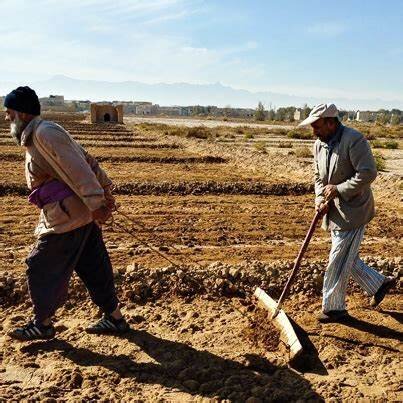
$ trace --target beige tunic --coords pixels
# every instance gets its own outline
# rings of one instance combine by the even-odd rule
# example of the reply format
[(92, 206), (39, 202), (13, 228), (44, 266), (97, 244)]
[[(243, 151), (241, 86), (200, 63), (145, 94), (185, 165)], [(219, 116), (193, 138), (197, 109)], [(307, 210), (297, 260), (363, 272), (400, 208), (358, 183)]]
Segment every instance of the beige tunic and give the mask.
[(92, 212), (105, 204), (104, 189), (112, 185), (111, 181), (99, 166), (96, 160), (79, 145), (65, 129), (53, 122), (43, 120), (38, 117), (31, 121), (22, 133), (21, 144), (26, 147), (25, 172), (28, 188), (33, 189), (51, 180), (56, 179), (65, 183), (76, 193), (60, 201), (46, 204), (40, 212), (39, 222), (35, 232), (40, 237), (50, 233), (64, 233), (92, 222)]

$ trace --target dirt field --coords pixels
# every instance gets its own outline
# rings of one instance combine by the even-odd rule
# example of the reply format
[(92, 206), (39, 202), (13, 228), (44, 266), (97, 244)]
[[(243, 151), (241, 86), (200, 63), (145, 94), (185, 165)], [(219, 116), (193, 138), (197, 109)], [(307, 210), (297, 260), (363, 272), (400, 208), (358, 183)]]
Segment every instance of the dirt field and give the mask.
[[(270, 129), (276, 128), (279, 126), (277, 125), (261, 123), (251, 123), (241, 119), (233, 119), (232, 121), (224, 120), (207, 119), (187, 118), (163, 117), (145, 117), (132, 116), (124, 118), (128, 124), (151, 123), (163, 124), (172, 125), (182, 125), (188, 127), (195, 127), (203, 125), (210, 128), (215, 127), (221, 126), (228, 127), (237, 127), (245, 125), (251, 127), (256, 127), (260, 128), (262, 127)], [(283, 128), (293, 128), (293, 125), (282, 125)]]
[[(7, 335), (8, 330), (30, 319), (31, 311), (25, 280), (25, 258), (35, 241), (33, 234), (38, 212), (27, 202), (23, 165), (23, 150), (7, 139), (8, 128), (0, 115), (0, 397), (8, 400), (35, 399), (100, 399), (162, 401), (243, 401), (365, 399), (401, 400), (402, 310), (400, 287), (375, 310), (369, 308), (369, 299), (351, 284), (347, 305), (352, 318), (344, 324), (319, 325), (314, 318), (320, 309), (322, 279), (330, 244), (328, 233), (317, 229), (285, 309), (294, 321), (305, 347), (305, 354), (296, 362), (289, 365), (287, 352), (276, 331), (257, 308), (251, 295), (258, 285), (272, 296), (278, 298), (313, 215), (312, 158), (294, 152), (312, 142), (292, 139), (292, 147), (278, 147), (281, 142), (291, 142), (277, 130), (266, 128), (250, 137), (230, 127), (216, 128), (219, 135), (209, 140), (169, 134), (160, 121), (155, 126), (127, 120), (126, 125), (90, 125), (81, 115), (61, 114), (51, 116), (63, 125), (100, 161), (116, 185), (116, 195), (120, 211), (131, 218), (131, 222), (116, 212), (114, 222), (105, 226), (104, 234), (114, 267), (117, 287), (123, 311), (134, 330), (123, 337), (102, 337), (86, 334), (82, 329), (99, 314), (79, 280), (73, 277), (68, 303), (57, 312), (57, 338), (47, 342), (15, 343)], [(400, 277), (402, 271), (401, 150), (387, 150), (387, 171), (380, 173), (374, 185), (378, 214), (368, 227), (360, 253), (369, 264), (389, 275)], [(134, 238), (122, 230), (122, 225), (134, 231)], [(264, 149), (254, 146), (257, 141), (265, 141)]]

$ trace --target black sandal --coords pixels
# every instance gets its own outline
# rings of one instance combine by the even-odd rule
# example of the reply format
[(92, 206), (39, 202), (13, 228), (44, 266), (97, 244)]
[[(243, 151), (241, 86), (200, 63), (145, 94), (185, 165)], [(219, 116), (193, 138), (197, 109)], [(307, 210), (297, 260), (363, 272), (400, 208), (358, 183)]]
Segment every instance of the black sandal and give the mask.
[(105, 314), (99, 321), (87, 327), (86, 330), (88, 333), (95, 334), (119, 334), (127, 332), (130, 328), (130, 327), (124, 318), (118, 319), (114, 318), (110, 315)]
[(371, 299), (370, 301), (370, 305), (371, 307), (375, 307), (379, 305), (383, 300), (389, 291), (396, 286), (397, 282), (397, 279), (393, 277), (386, 277), (383, 283), (378, 290)]
[(55, 329), (53, 325), (45, 326), (46, 325), (37, 324), (33, 321), (28, 323), (28, 324), (21, 328), (18, 328), (7, 334), (13, 338), (21, 341), (25, 341), (45, 339), (50, 339), (54, 338), (55, 334)]

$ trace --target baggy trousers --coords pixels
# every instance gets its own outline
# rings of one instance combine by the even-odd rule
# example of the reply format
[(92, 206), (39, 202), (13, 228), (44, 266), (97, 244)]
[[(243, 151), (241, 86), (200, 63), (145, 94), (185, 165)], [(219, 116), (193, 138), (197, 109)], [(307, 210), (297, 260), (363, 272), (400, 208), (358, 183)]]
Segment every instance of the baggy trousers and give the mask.
[(322, 308), (323, 312), (328, 312), (334, 310), (344, 310), (346, 306), (345, 301), (347, 287), (350, 276), (366, 291), (369, 296), (373, 296), (385, 280), (385, 276), (365, 264), (359, 257), (359, 249), (365, 230), (365, 225), (356, 229), (348, 231), (341, 231), (335, 230), (331, 231), (332, 245), (330, 253), (328, 266), (325, 274), (323, 288), (323, 299)]
[(41, 322), (45, 319), (53, 316), (57, 309), (64, 304), (67, 298), (69, 281), (74, 270), (88, 289), (91, 299), (104, 313), (111, 313), (117, 308), (118, 304), (114, 283), (112, 266), (102, 236), (101, 229), (93, 222), (77, 229), (61, 234), (49, 234), (39, 239), (37, 244), (26, 259), (28, 284), (30, 295), (33, 305), (35, 320)]

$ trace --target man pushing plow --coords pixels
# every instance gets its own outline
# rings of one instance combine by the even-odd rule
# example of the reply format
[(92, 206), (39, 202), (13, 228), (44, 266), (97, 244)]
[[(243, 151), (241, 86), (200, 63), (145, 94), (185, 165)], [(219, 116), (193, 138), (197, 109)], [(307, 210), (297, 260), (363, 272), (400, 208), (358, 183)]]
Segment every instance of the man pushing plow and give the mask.
[(338, 118), (338, 111), (335, 105), (320, 104), (313, 108), (309, 116), (299, 126), (311, 125), (314, 134), (317, 138), (314, 148), (315, 184), (315, 201), (316, 209), (324, 214), (323, 227), (331, 232), (332, 245), (330, 253), (328, 266), (324, 278), (322, 311), (317, 318), (321, 322), (332, 322), (342, 320), (348, 315), (345, 302), (347, 285), (351, 276), (371, 298), (370, 306), (375, 307), (379, 305), (389, 290), (397, 283), (393, 277), (386, 277), (364, 263), (359, 257), (359, 248), (364, 235), (365, 228), (375, 215), (374, 201), (371, 186), (377, 175), (376, 165), (368, 142), (362, 134), (351, 128), (342, 125)]

